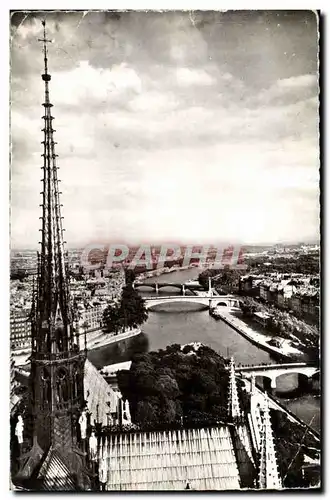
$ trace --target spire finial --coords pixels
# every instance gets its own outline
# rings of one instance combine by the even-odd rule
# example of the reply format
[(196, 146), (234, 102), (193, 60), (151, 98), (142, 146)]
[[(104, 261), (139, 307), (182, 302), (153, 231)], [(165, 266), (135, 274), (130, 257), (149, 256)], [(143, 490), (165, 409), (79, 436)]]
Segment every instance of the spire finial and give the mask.
[(47, 49), (47, 43), (52, 43), (52, 40), (46, 38), (46, 21), (42, 19), (43, 31), (43, 38), (39, 38), (38, 41), (43, 42), (44, 62), (45, 68), (45, 72), (42, 76), (43, 81), (50, 81), (51, 77), (48, 74), (48, 68)]

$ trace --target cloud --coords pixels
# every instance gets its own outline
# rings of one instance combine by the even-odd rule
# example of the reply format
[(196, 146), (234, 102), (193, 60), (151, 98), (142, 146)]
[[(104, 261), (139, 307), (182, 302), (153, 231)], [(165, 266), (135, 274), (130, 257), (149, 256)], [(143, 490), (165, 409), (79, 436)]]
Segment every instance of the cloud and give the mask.
[(78, 105), (82, 106), (86, 103), (91, 104), (91, 101), (102, 101), (107, 100), (114, 101), (119, 99), (123, 93), (133, 91), (135, 94), (141, 92), (141, 81), (136, 72), (125, 64), (115, 65), (111, 69), (101, 68), (95, 68), (90, 65), (88, 61), (80, 61), (78, 67), (72, 70), (56, 74), (56, 79), (52, 87), (52, 94), (55, 101), (59, 104), (68, 104), (71, 106)]
[(157, 113), (168, 112), (178, 107), (179, 103), (174, 94), (170, 92), (146, 91), (133, 98), (129, 103), (129, 107), (133, 112), (137, 113), (146, 112), (150, 112), (156, 115)]
[(277, 81), (276, 85), (280, 88), (293, 88), (298, 89), (315, 86), (316, 82), (316, 78), (315, 75), (298, 75), (300, 76), (296, 76), (289, 78), (281, 79)]
[(176, 71), (176, 76), (178, 85), (185, 87), (194, 86), (194, 85), (201, 86), (206, 86), (213, 85), (217, 82), (212, 76), (205, 71), (200, 69), (199, 70), (187, 68), (178, 68)]
[[(265, 31), (279, 22), (271, 15), (258, 17), (258, 22), (243, 19), (239, 13), (224, 13), (218, 16), (200, 12), (190, 20), (188, 13), (141, 13), (110, 15), (103, 13), (48, 14), (49, 37), (56, 40), (49, 50), (49, 65), (52, 76), (50, 88), (55, 122), (58, 159), (67, 240), (72, 246), (101, 237), (129, 240), (226, 240), (260, 241), (302, 238), (318, 233), (318, 96), (317, 78), (310, 61), (316, 48), (313, 32), (306, 32), (302, 41), (298, 23), (292, 18), (282, 33)], [(41, 48), (36, 39), (41, 31), (39, 20), (30, 15), (14, 33), (12, 44), (12, 105), (11, 118), (13, 158), (12, 165), (12, 241), (35, 243), (39, 235), (39, 183), (41, 160), (43, 83), (40, 76), (43, 63)], [(294, 48), (297, 55), (289, 67), (283, 55), (283, 39)], [(295, 49), (297, 43), (303, 44), (306, 54)]]
[(279, 79), (267, 89), (263, 89), (256, 98), (254, 102), (258, 105), (264, 105), (283, 106), (293, 104), (301, 101), (305, 101), (318, 95), (318, 79), (316, 75), (299, 75), (289, 78)]

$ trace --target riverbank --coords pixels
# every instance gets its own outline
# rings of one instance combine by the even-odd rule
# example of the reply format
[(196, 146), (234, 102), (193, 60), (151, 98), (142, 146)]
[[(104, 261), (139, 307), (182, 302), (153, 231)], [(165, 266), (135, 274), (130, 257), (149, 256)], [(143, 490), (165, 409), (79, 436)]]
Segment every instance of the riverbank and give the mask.
[(147, 278), (158, 277), (162, 275), (174, 272), (176, 272), (188, 270), (193, 268), (196, 267), (192, 265), (180, 267), (175, 265), (171, 267), (164, 267), (160, 269), (157, 269), (140, 273), (136, 276), (135, 281), (136, 283), (140, 283)]
[(258, 347), (272, 354), (275, 354), (287, 359), (292, 359), (293, 356), (303, 356), (303, 353), (297, 349), (291, 346), (290, 340), (285, 339), (279, 339), (282, 345), (278, 347), (268, 344), (274, 337), (264, 335), (257, 332), (243, 321), (233, 314), (233, 312), (238, 314), (241, 310), (232, 308), (227, 310), (227, 308), (220, 308), (218, 307), (214, 313), (211, 309), (210, 314), (214, 314), (217, 319), (219, 318), (227, 323), (252, 343)]
[[(125, 331), (116, 335), (112, 334), (105, 334), (102, 330), (98, 330), (87, 333), (87, 339), (86, 346), (88, 351), (92, 351), (100, 348), (105, 347), (111, 344), (132, 338), (141, 334), (141, 328), (138, 328)], [(11, 353), (15, 362), (15, 366), (23, 366), (29, 363), (29, 359), (31, 355), (31, 349), (26, 349), (24, 350), (16, 351), (12, 351)], [(85, 347), (81, 343), (81, 348)]]
[(115, 335), (113, 333), (105, 334), (104, 332), (100, 332), (100, 336), (96, 337), (89, 342), (87, 342), (87, 350), (91, 350), (109, 345), (109, 344), (113, 343), (133, 337), (141, 334), (141, 328), (132, 329)]

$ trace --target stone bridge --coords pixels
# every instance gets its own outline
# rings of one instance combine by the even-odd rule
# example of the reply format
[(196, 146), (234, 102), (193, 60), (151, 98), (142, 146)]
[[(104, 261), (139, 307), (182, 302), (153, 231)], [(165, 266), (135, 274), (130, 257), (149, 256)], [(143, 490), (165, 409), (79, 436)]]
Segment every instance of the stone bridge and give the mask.
[(198, 283), (191, 283), (187, 282), (187, 283), (164, 282), (149, 282), (147, 283), (133, 283), (133, 287), (136, 289), (143, 287), (148, 287), (156, 291), (157, 295), (159, 291), (159, 290), (166, 287), (176, 288), (178, 289), (184, 294), (186, 290), (191, 290), (189, 291), (198, 290), (204, 290), (204, 287)]
[(299, 385), (307, 385), (313, 377), (319, 374), (319, 368), (315, 364), (307, 363), (287, 363), (285, 364), (257, 365), (255, 366), (235, 366), (236, 373), (242, 376), (242, 377), (251, 379), (252, 376), (259, 377), (264, 377), (268, 382), (268, 387), (264, 388), (275, 390), (277, 386), (277, 378), (283, 375), (290, 374), (298, 374)]
[(239, 303), (238, 299), (231, 295), (219, 296), (208, 295), (204, 296), (198, 295), (185, 295), (183, 296), (167, 296), (149, 297), (145, 299), (146, 308), (149, 309), (158, 305), (169, 303), (190, 303), (199, 304), (205, 306), (205, 308), (210, 308), (218, 306), (231, 307), (238, 307)]

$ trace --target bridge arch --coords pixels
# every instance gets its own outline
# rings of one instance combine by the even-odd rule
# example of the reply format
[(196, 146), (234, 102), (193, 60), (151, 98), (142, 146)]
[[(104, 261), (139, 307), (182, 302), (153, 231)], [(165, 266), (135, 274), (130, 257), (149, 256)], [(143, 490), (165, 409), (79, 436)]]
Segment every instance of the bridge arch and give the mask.
[(271, 374), (263, 373), (256, 373), (255, 375), (255, 379), (256, 385), (261, 387), (263, 389), (268, 392), (270, 392), (275, 389), (276, 389), (276, 380)]
[(171, 288), (177, 289), (181, 290), (182, 289), (182, 285), (178, 283), (179, 284), (173, 283), (158, 283), (158, 289)]
[(150, 288), (154, 290), (156, 288), (154, 283), (134, 283), (134, 287), (135, 289), (142, 288)]
[(285, 372), (284, 371), (275, 375), (276, 384), (276, 388), (277, 392), (282, 393), (290, 393), (294, 392), (295, 393), (298, 389), (308, 385), (308, 381), (309, 379), (308, 375), (299, 373), (298, 371)]
[(209, 305), (208, 299), (201, 297), (197, 297), (193, 295), (187, 295), (183, 296), (179, 296), (163, 297), (149, 299), (145, 299), (145, 304), (147, 309), (151, 309), (159, 305), (181, 303), (186, 303), (197, 304), (203, 306), (203, 308), (208, 309)]
[(279, 392), (294, 392), (298, 390), (303, 392), (308, 391), (312, 388), (315, 380), (319, 371), (318, 367), (308, 365), (303, 363), (298, 364), (290, 363), (288, 364), (278, 365), (278, 367), (270, 365), (263, 367), (261, 366), (251, 367), (251, 370), (242, 367), (241, 376), (249, 378), (253, 375), (256, 377), (256, 384), (264, 388), (264, 390), (275, 390)]
[[(167, 304), (173, 305), (173, 310), (174, 308), (174, 306), (178, 304), (178, 302), (162, 301), (153, 301), (152, 303), (146, 304), (146, 308), (149, 310), (154, 310), (159, 306), (161, 306)], [(206, 305), (202, 303), (194, 301), (195, 302), (189, 301), (182, 301), (179, 303), (192, 304), (196, 306), (197, 306), (198, 310), (204, 309), (208, 309), (208, 305)]]
[(200, 304), (207, 309), (221, 302), (228, 305), (231, 308), (236, 299), (232, 296), (222, 297), (217, 297), (206, 295), (198, 295), (192, 294), (188, 292), (183, 294), (166, 296), (157, 293), (153, 296), (144, 297), (147, 309), (150, 309), (164, 303), (185, 302), (189, 303)]

